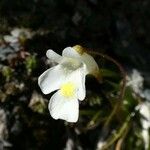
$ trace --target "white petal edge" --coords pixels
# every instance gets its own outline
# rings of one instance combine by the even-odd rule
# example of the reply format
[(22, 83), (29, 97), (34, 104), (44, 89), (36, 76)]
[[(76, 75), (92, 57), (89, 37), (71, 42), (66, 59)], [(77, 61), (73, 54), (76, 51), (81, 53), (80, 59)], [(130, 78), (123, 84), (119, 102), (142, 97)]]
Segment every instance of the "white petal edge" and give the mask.
[(77, 90), (76, 92), (78, 93), (76, 94), (78, 99), (82, 101), (83, 100), (85, 99), (86, 93), (85, 84), (86, 70), (86, 66), (84, 63), (83, 66), (75, 71), (71, 74), (70, 75), (67, 80), (70, 82), (74, 82), (72, 83), (76, 84)]
[(56, 90), (59, 89), (64, 82), (66, 74), (65, 76), (63, 68), (59, 65), (58, 65), (56, 66), (55, 66), (47, 70), (41, 75), (40, 76), (38, 79), (38, 83), (41, 89), (44, 94), (48, 94), (51, 93), (51, 92)]
[(93, 57), (85, 52), (81, 55), (82, 54), (79, 54), (76, 50), (71, 47), (68, 47), (64, 49), (62, 53), (62, 56), (67, 57), (80, 59), (79, 60), (86, 64), (87, 68), (87, 70), (86, 74), (92, 74), (97, 73), (99, 72), (99, 68), (97, 63), (96, 62)]
[(60, 94), (60, 91), (57, 91), (51, 98), (48, 106), (50, 113), (53, 118), (57, 120), (58, 119), (66, 120), (68, 122), (77, 122), (79, 114), (79, 104), (78, 100), (74, 97), (72, 99), (68, 99), (64, 97)]
[(99, 73), (97, 72), (99, 72), (99, 68), (98, 65), (92, 56), (86, 53), (85, 53), (81, 56), (81, 60), (86, 64), (87, 68), (87, 74)]
[(62, 59), (63, 57), (52, 50), (50, 48), (48, 51), (47, 49), (46, 55), (49, 59), (55, 62), (59, 63)]
[(62, 56), (66, 57), (75, 58), (80, 58), (81, 55), (74, 49), (71, 47), (67, 47), (63, 50), (62, 55)]
[(78, 99), (81, 101), (85, 99), (86, 93), (85, 83), (86, 75), (86, 67), (85, 64), (83, 68), (78, 71), (80, 71), (79, 75), (80, 73), (80, 80), (78, 80), (79, 82), (79, 86), (78, 92), (77, 96), (78, 94)]

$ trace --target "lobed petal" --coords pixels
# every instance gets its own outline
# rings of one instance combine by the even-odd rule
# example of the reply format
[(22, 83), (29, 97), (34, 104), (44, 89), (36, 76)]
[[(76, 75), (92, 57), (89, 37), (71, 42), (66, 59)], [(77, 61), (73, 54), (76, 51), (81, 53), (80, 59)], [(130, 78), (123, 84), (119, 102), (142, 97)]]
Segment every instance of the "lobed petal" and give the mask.
[(60, 91), (56, 92), (51, 98), (48, 106), (51, 116), (55, 119), (59, 119), (66, 120), (68, 122), (77, 122), (79, 114), (79, 104), (78, 100), (74, 97), (70, 99), (63, 97), (60, 93)]
[(94, 74), (98, 72), (99, 72), (99, 68), (96, 62), (92, 56), (86, 53), (84, 53), (81, 57), (82, 61), (86, 64), (87, 68), (87, 74)]
[(55, 62), (59, 63), (62, 59), (63, 57), (52, 50), (48, 49), (50, 50), (47, 50), (46, 55), (47, 57)]
[(72, 73), (68, 79), (69, 80), (71, 81), (69, 82), (74, 82), (76, 85), (77, 89), (76, 93), (77, 91), (76, 95), (79, 100), (84, 100), (86, 95), (85, 84), (86, 70), (86, 66), (84, 63), (83, 66), (78, 69)]
[(38, 83), (41, 89), (44, 94), (48, 94), (60, 88), (61, 85), (63, 84), (66, 77), (66, 76), (63, 69), (60, 65), (56, 65), (58, 66), (55, 66), (47, 70), (41, 75), (40, 76), (38, 79)]
[(68, 47), (64, 49), (62, 53), (62, 56), (66, 57), (75, 58), (79, 59), (81, 57), (79, 53), (74, 49), (72, 47)]
[(82, 65), (77, 69), (73, 71), (68, 74), (66, 74), (66, 78), (65, 83), (70, 82), (74, 84), (76, 88), (75, 95), (79, 100), (84, 100), (86, 95), (85, 85), (86, 69), (86, 65), (82, 63)]

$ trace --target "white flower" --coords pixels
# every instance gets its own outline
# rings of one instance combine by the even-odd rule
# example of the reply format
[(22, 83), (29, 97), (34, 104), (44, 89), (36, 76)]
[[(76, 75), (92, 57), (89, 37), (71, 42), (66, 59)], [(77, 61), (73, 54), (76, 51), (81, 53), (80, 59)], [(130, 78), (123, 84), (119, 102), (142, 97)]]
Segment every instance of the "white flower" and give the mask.
[(92, 56), (88, 54), (84, 51), (84, 48), (79, 45), (74, 46), (72, 49), (72, 47), (68, 47), (64, 49), (62, 55), (66, 57), (69, 57), (77, 59), (81, 61), (86, 64), (87, 69), (86, 74), (91, 74), (95, 76), (97, 78), (99, 78), (100, 76), (99, 72), (100, 74), (99, 68), (96, 62)]
[(48, 58), (58, 63), (59, 64), (47, 70), (39, 77), (38, 82), (39, 85), (41, 89), (44, 94), (48, 94), (56, 90), (58, 90), (51, 98), (48, 106), (51, 116), (55, 119), (61, 119), (65, 120), (69, 122), (75, 122), (78, 120), (79, 110), (79, 104), (78, 100), (84, 100), (86, 94), (85, 87), (85, 76), (90, 73), (95, 72), (93, 73), (98, 72), (98, 66), (93, 58), (89, 55), (84, 52), (80, 53), (81, 51), (80, 52), (74, 48), (69, 47), (64, 49), (61, 56), (56, 53), (52, 50), (48, 50), (46, 54)]

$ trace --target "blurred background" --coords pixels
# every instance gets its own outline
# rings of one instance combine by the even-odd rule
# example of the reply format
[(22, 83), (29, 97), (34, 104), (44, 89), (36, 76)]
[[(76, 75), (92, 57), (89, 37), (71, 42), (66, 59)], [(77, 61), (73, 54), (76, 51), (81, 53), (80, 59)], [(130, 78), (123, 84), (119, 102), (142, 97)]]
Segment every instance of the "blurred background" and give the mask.
[[(150, 129), (150, 40), (150, 0), (123, 0), (27, 0), (17, 0), (13, 1), (7, 0), (0, 0), (0, 150), (91, 150), (100, 150), (104, 149), (113, 150), (150, 150)], [(87, 48), (112, 57), (125, 70), (126, 74), (122, 74), (114, 62), (109, 59), (96, 56), (95, 58), (99, 65), (102, 78), (102, 83), (98, 83), (93, 77), (89, 76), (86, 79), (86, 86), (87, 92), (86, 99), (80, 105), (80, 116), (77, 124), (72, 124), (59, 120), (52, 119), (50, 115), (47, 107), (51, 94), (47, 95), (43, 95), (38, 86), (37, 81), (40, 74), (53, 65), (53, 62), (47, 59), (45, 54), (48, 49), (52, 49), (60, 54), (65, 47), (77, 45), (77, 43)], [(120, 94), (125, 88), (125, 92), (118, 98)], [(125, 78), (126, 78), (126, 85), (123, 84)]]

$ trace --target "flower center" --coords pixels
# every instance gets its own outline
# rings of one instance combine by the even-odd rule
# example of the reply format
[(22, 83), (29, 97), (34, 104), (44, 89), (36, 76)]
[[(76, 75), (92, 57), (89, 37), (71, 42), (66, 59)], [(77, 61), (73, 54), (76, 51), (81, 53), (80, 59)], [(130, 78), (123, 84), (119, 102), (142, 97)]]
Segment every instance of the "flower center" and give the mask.
[(79, 68), (83, 65), (81, 61), (80, 63), (80, 61), (73, 58), (65, 58), (63, 62), (60, 64), (63, 66), (64, 70), (71, 71), (73, 71)]
[(75, 84), (71, 82), (69, 82), (64, 84), (63, 84), (60, 89), (62, 95), (65, 97), (70, 98), (68, 97), (73, 97), (75, 94)]

